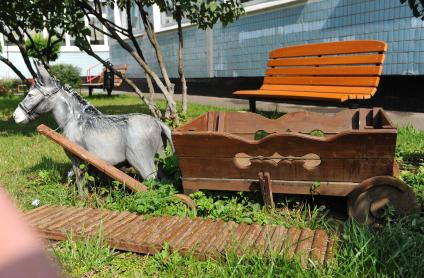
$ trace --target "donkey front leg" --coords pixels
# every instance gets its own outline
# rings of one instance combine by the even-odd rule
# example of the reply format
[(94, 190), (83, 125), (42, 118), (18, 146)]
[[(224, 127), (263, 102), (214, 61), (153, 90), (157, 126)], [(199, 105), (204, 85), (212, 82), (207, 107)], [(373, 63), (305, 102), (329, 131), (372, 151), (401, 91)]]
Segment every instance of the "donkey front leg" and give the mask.
[(81, 198), (85, 196), (83, 188), (84, 176), (85, 171), (80, 168), (80, 164), (73, 164), (73, 166), (72, 166), (75, 176), (75, 181), (77, 185), (78, 191)]
[[(72, 169), (74, 173), (75, 177), (75, 182), (76, 182), (79, 194), (80, 197), (84, 197), (84, 193), (83, 186), (85, 172), (87, 167), (83, 161), (70, 153), (66, 151), (65, 151), (69, 159), (71, 160), (72, 164)], [(81, 170), (81, 165), (85, 165), (86, 166), (82, 169)]]

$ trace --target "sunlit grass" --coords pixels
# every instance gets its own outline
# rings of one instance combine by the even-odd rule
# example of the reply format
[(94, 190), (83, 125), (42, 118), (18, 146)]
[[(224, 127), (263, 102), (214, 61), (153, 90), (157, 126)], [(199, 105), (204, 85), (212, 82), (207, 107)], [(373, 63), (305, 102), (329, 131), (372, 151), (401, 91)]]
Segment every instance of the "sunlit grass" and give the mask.
[[(334, 237), (340, 237), (333, 260), (325, 267), (313, 264), (304, 269), (298, 261), (288, 259), (281, 255), (269, 256), (250, 254), (240, 257), (230, 253), (222, 260), (197, 261), (194, 257), (184, 257), (164, 251), (154, 256), (141, 256), (129, 253), (120, 253), (106, 247), (100, 237), (78, 241), (70, 239), (57, 245), (52, 251), (71, 277), (135, 277), (187, 277), (272, 277), (279, 276), (302, 277), (346, 277), (383, 276), (424, 277), (421, 254), (424, 249), (424, 216), (411, 216), (398, 221), (389, 219), (384, 227), (376, 231), (347, 222), (343, 223), (331, 215), (328, 206), (333, 201), (292, 197), (277, 199), (277, 210), (264, 210), (260, 194), (228, 192), (199, 192), (191, 196), (198, 206), (196, 215), (203, 218), (231, 220), (240, 223), (279, 224), (289, 227), (325, 228)], [(67, 176), (71, 166), (61, 147), (35, 132), (35, 127), (43, 122), (54, 128), (58, 127), (49, 115), (27, 125), (17, 125), (8, 119), (20, 100), (20, 97), (0, 98), (0, 181), (22, 210), (32, 209), (32, 200), (40, 200), (41, 204), (59, 204), (64, 205), (98, 207), (121, 211), (126, 210), (141, 214), (191, 216), (196, 214), (172, 196), (181, 190), (178, 180), (165, 184), (150, 182), (151, 191), (134, 194), (111, 182), (98, 179), (91, 186), (90, 192), (85, 199), (80, 199), (72, 182), (68, 182)], [(424, 168), (418, 168), (423, 159), (424, 133), (410, 127), (400, 128), (396, 153), (398, 159), (409, 165), (408, 172), (403, 172), (402, 177), (416, 191), (419, 201), (424, 203)], [(93, 97), (88, 100), (105, 113), (116, 114), (148, 112), (136, 96)], [(222, 110), (215, 107), (190, 104), (186, 120), (196, 117), (207, 111)], [(168, 165), (171, 172), (175, 167), (173, 160), (166, 159), (161, 162)], [(158, 102), (163, 109), (164, 103)], [(267, 113), (273, 117), (280, 116)]]

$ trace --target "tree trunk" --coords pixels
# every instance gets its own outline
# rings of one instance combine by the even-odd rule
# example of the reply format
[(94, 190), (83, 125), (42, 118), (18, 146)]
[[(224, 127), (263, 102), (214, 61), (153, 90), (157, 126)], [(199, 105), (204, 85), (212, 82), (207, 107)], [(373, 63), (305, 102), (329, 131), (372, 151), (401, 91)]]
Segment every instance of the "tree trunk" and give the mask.
[(177, 20), (178, 28), (179, 47), (178, 54), (178, 71), (182, 88), (181, 87), (182, 101), (182, 112), (184, 115), (187, 111), (187, 86), (185, 77), (184, 73), (183, 54), (183, 35), (181, 23), (181, 18), (180, 16)]
[(0, 61), (2, 61), (4, 63), (15, 72), (16, 75), (20, 78), (22, 82), (26, 84), (26, 77), (10, 62), (11, 61), (6, 58), (0, 55)]
[(20, 51), (24, 61), (30, 73), (34, 79), (37, 78), (37, 75), (33, 68), (31, 64), (31, 62), (24, 46), (22, 43), (18, 42), (19, 43), (16, 43)]
[(78, 46), (88, 54), (96, 59), (100, 62), (106, 67), (114, 72), (114, 74), (123, 79), (134, 91), (147, 106), (151, 114), (156, 118), (161, 119), (162, 115), (161, 111), (156, 107), (154, 103), (150, 102), (150, 100), (144, 96), (144, 95), (141, 90), (137, 87), (135, 83), (120, 72), (111, 67), (109, 63), (105, 61), (99, 56), (96, 54), (90, 49), (86, 48), (83, 46)]
[(155, 99), (154, 101), (155, 91), (154, 86), (151, 79), (149, 75), (145, 73), (145, 76), (149, 91), (149, 95), (148, 97), (150, 101), (150, 102), (154, 103)]

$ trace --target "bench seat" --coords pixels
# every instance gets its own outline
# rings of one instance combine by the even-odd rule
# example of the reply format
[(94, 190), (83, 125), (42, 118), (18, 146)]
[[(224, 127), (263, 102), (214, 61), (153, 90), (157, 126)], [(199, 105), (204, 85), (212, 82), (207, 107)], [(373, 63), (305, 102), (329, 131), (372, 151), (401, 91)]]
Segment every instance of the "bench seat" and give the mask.
[(237, 91), (233, 93), (235, 97), (249, 98), (251, 111), (256, 110), (255, 103), (256, 99), (274, 98), (318, 100), (322, 101), (343, 102), (350, 100), (370, 99), (376, 92), (382, 72), (387, 46), (386, 42), (369, 40), (359, 41), (348, 41), (312, 44), (293, 46), (277, 49), (270, 52), (263, 84), (259, 89)]

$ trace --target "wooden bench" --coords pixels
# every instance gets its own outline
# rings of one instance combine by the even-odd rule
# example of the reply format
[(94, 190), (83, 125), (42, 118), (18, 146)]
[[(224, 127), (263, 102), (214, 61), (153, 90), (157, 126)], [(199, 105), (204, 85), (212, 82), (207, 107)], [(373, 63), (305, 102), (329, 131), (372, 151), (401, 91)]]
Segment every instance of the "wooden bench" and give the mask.
[[(89, 96), (92, 96), (92, 93), (93, 89), (98, 88), (104, 88), (104, 84), (105, 78), (106, 68), (104, 68), (99, 76), (94, 79), (98, 79), (93, 83), (87, 83), (81, 84), (80, 89), (84, 87), (88, 88), (89, 92)], [(125, 65), (114, 65), (114, 69), (120, 72), (124, 77), (128, 68), (128, 64), (123, 64)], [(123, 81), (121, 78), (116, 75), (114, 75), (114, 88), (118, 87), (122, 85)], [(113, 88), (108, 88), (107, 91), (108, 95), (112, 95), (111, 94)]]
[(300, 45), (276, 49), (270, 52), (263, 84), (258, 90), (246, 90), (234, 92), (233, 95), (237, 97), (249, 98), (250, 110), (254, 112), (256, 108), (256, 100), (270, 98), (304, 99), (337, 102), (344, 102), (348, 100), (370, 99), (375, 93), (380, 80), (387, 45), (384, 41), (364, 40), (348, 41)]

